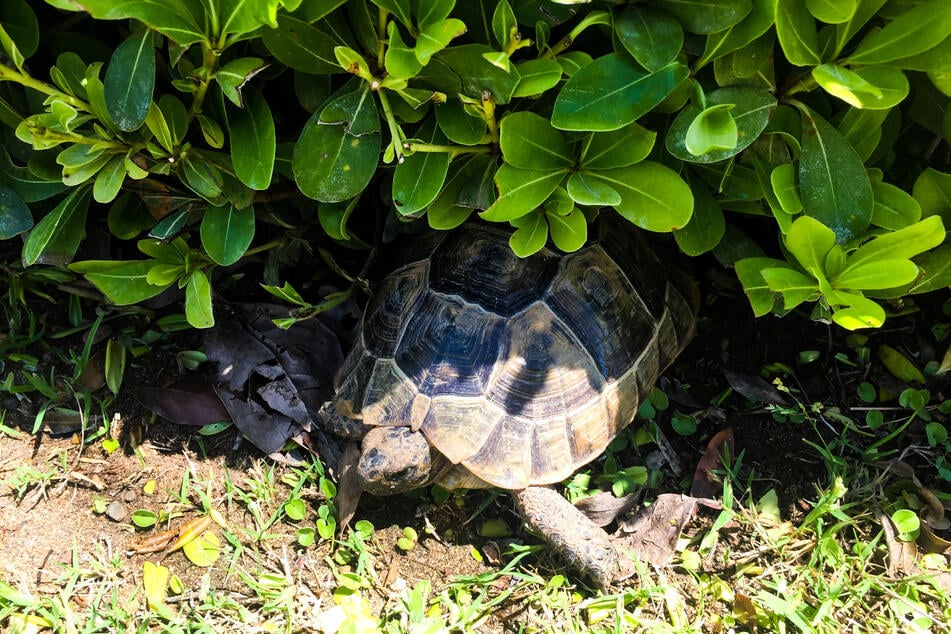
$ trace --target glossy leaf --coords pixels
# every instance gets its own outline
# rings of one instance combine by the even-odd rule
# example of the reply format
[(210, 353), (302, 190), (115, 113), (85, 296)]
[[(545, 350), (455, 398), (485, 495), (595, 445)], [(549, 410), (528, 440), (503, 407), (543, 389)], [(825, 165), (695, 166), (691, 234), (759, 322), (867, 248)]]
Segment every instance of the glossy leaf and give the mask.
[(951, 220), (951, 174), (943, 172), (928, 167), (920, 173), (913, 186), (913, 196), (920, 205), (923, 216), (932, 215), (939, 215), (947, 220)]
[(185, 288), (185, 313), (188, 323), (196, 328), (208, 328), (214, 326), (214, 319), (212, 305), (211, 287), (207, 275), (201, 270), (196, 270), (191, 273)]
[(695, 64), (695, 70), (715, 59), (747, 46), (762, 35), (774, 24), (777, 0), (753, 0), (751, 12), (739, 22), (728, 28), (708, 35), (704, 51)]
[(85, 225), (91, 190), (87, 187), (75, 189), (41, 220), (36, 224), (23, 245), (22, 256), (24, 264), (28, 266), (37, 263), (64, 265), (71, 260), (85, 234)]
[(262, 30), (262, 40), (267, 48), (276, 59), (287, 66), (301, 72), (317, 74), (328, 74), (341, 72), (333, 50), (339, 44), (333, 36), (308, 23), (288, 15), (281, 15), (278, 19), (278, 27), (273, 29), (267, 28)]
[(276, 137), (274, 121), (267, 101), (256, 89), (246, 89), (244, 107), (230, 112), (228, 119), (232, 163), (236, 176), (248, 187), (254, 190), (266, 190), (271, 182), (276, 152)]
[(762, 274), (763, 270), (783, 267), (792, 269), (786, 261), (763, 257), (750, 257), (737, 260), (735, 264), (735, 269), (753, 310), (754, 316), (758, 317), (768, 314), (774, 308), (774, 296)]
[(411, 28), (414, 26), (411, 13), (411, 4), (410, 0), (372, 0), (373, 4), (390, 13), (406, 27)]
[(0, 183), (0, 240), (7, 240), (28, 230), (33, 226), (33, 220), (31, 212), (25, 201), (13, 189)]
[(882, 134), (882, 125), (889, 111), (873, 110), (862, 110), (851, 108), (845, 114), (837, 127), (845, 139), (849, 143), (864, 162), (870, 157), (881, 140)]
[(28, 3), (24, 0), (5, 0), (0, 6), (0, 24), (5, 32), (13, 41), (19, 54), (25, 59), (31, 57), (37, 50), (39, 43), (39, 28), (36, 16)]
[(902, 259), (882, 259), (874, 262), (867, 262), (858, 266), (850, 267), (829, 281), (837, 288), (869, 290), (895, 288), (912, 282), (918, 276), (918, 268), (910, 260)]
[(562, 66), (556, 60), (540, 58), (519, 63), (516, 67), (520, 78), (512, 97), (528, 97), (541, 94), (555, 87), (561, 79), (563, 74)]
[(470, 115), (465, 109), (461, 101), (454, 99), (434, 107), (436, 118), (440, 128), (447, 138), (455, 143), (463, 145), (476, 145), (483, 139), (487, 130), (485, 119)]
[(858, 6), (858, 0), (805, 0), (808, 10), (816, 19), (829, 24), (838, 24), (846, 22), (852, 18)]
[(805, 4), (802, 0), (777, 0), (776, 11), (776, 31), (779, 42), (786, 59), (795, 66), (813, 66), (821, 63), (819, 52), (819, 43), (814, 20), (809, 13)]
[[(451, 156), (445, 152), (417, 152), (404, 157), (403, 161), (397, 165), (394, 171), (392, 187), (392, 196), (393, 204), (399, 214), (405, 217), (417, 214), (433, 202), (442, 188), (448, 172)], [(437, 126), (435, 119), (431, 118), (419, 132), (419, 138), (424, 142), (430, 144), (444, 144), (446, 140)]]
[(657, 71), (678, 58), (683, 45), (684, 37), (683, 30), (679, 22), (669, 14), (655, 8), (635, 5), (631, 5), (618, 12), (614, 17), (614, 27), (615, 33), (622, 46), (630, 53), (639, 64), (649, 71)]
[[(599, 180), (619, 193), (622, 201), (614, 207), (618, 213), (634, 224), (649, 231), (666, 232), (681, 228), (686, 225), (693, 213), (693, 195), (689, 187), (678, 174), (666, 166), (650, 161), (644, 161), (631, 166), (591, 173), (591, 177)], [(663, 192), (663, 196), (658, 196), (656, 192)]]
[(879, 261), (899, 259), (909, 259), (941, 244), (945, 238), (945, 229), (940, 217), (936, 216), (930, 216), (912, 225), (892, 232), (879, 235), (862, 245), (848, 257), (844, 271)]
[(69, 268), (74, 272), (82, 274), (113, 303), (119, 305), (135, 304), (155, 296), (164, 291), (171, 283), (163, 285), (154, 285), (148, 282), (148, 274), (156, 260), (136, 260), (116, 261), (108, 260), (106, 261), (84, 261), (71, 264)]
[(152, 36), (149, 31), (131, 36), (116, 48), (107, 67), (103, 85), (104, 94), (109, 114), (112, 120), (119, 129), (126, 132), (137, 130), (144, 123), (151, 104), (155, 80), (155, 54)]
[(837, 130), (816, 114), (803, 108), (803, 137), (799, 176), (801, 195), (805, 214), (814, 218), (833, 230), (839, 243), (843, 244), (864, 233), (870, 222), (873, 203), (871, 184), (860, 158)]
[(796, 219), (785, 236), (785, 243), (787, 248), (806, 271), (817, 277), (823, 276), (827, 255), (836, 243), (836, 234), (828, 227), (816, 219), (807, 216), (803, 216)]
[(899, 103), (909, 94), (909, 83), (903, 72), (897, 69), (881, 66), (872, 66), (858, 69), (854, 71), (837, 65), (823, 64), (813, 69), (812, 74), (821, 87), (834, 96), (857, 108), (882, 110), (891, 108)]
[(937, 45), (951, 34), (951, 4), (943, 0), (925, 0), (900, 15), (880, 30), (873, 30), (862, 40), (847, 61), (851, 64), (872, 64), (888, 62), (921, 53)]
[(577, 171), (570, 174), (567, 183), (567, 191), (573, 201), (581, 205), (600, 206), (608, 205), (613, 206), (621, 202), (620, 194), (613, 188), (604, 182), (591, 176), (589, 172), (583, 171)]
[(445, 92), (459, 92), (473, 99), (482, 99), (486, 90), (498, 106), (509, 103), (520, 80), (520, 76), (515, 68), (508, 71), (503, 70), (485, 60), (482, 54), (494, 52), (488, 46), (477, 44), (468, 44), (444, 49), (434, 57), (445, 68), (451, 72), (454, 80), (459, 82), (458, 88), (453, 90), (446, 86), (437, 86), (436, 88)]
[(696, 163), (714, 163), (734, 156), (745, 149), (757, 139), (766, 127), (776, 106), (776, 99), (766, 90), (748, 87), (728, 87), (711, 92), (706, 98), (708, 107), (720, 106), (734, 104), (729, 113), (737, 128), (737, 142), (731, 149), (711, 149), (698, 155), (687, 150), (687, 136), (696, 118), (701, 115), (700, 109), (693, 105), (685, 107), (677, 116), (668, 129), (666, 141), (667, 150), (674, 156), (680, 159)]
[(921, 217), (921, 207), (912, 195), (893, 185), (878, 181), (873, 181), (872, 186), (874, 201), (871, 219), (873, 225), (894, 231), (908, 226), (918, 221)]
[(428, 64), (432, 56), (447, 47), (452, 40), (466, 32), (466, 26), (461, 20), (450, 18), (428, 25), (420, 30), (417, 36), (414, 52), (419, 62), (423, 65)]
[(29, 167), (14, 165), (6, 149), (0, 146), (0, 183), (9, 187), (26, 203), (30, 203), (47, 199), (63, 191), (66, 187), (60, 178), (52, 176), (46, 178)]
[(79, 4), (97, 19), (114, 20), (132, 18), (140, 21), (183, 47), (206, 40), (204, 29), (191, 9), (193, 5), (187, 0), (168, 0), (145, 2), (138, 0), (75, 0)]
[(484, 219), (494, 222), (511, 221), (527, 214), (535, 209), (546, 200), (565, 177), (567, 170), (533, 170), (517, 168), (504, 163), (495, 174), (495, 181), (499, 191), (499, 196), (492, 205), (480, 214)]
[(255, 230), (255, 216), (253, 208), (236, 209), (231, 204), (220, 207), (210, 207), (205, 210), (200, 227), (200, 234), (203, 247), (210, 257), (217, 263), (223, 266), (228, 266), (238, 261), (252, 242)]
[(509, 244), (513, 251), (520, 257), (527, 257), (541, 250), (547, 242), (548, 236), (548, 225), (545, 214), (538, 210), (536, 210), (511, 222), (518, 229), (513, 232), (509, 239)]
[(239, 107), (243, 106), (242, 88), (254, 76), (266, 68), (267, 64), (261, 59), (256, 57), (244, 57), (230, 61), (219, 69), (215, 75), (215, 80), (225, 97), (235, 105)]
[(885, 312), (880, 305), (858, 293), (837, 292), (829, 301), (833, 308), (833, 321), (842, 327), (852, 331), (862, 328), (879, 328), (885, 321)]
[(752, 0), (655, 0), (652, 4), (677, 18), (689, 32), (702, 34), (719, 32), (736, 24), (749, 14), (752, 8)]
[(734, 108), (734, 104), (721, 104), (708, 107), (699, 113), (689, 125), (684, 136), (684, 148), (694, 156), (698, 156), (718, 151), (731, 151), (738, 145), (738, 128), (735, 120), (730, 112)]
[(503, 118), (500, 124), (500, 146), (505, 162), (519, 168), (541, 170), (555, 170), (569, 167), (574, 164), (574, 158), (567, 142), (563, 135), (551, 125), (547, 119), (531, 112), (524, 111), (511, 114)]
[(781, 293), (783, 297), (783, 309), (787, 311), (792, 310), (805, 301), (815, 299), (819, 289), (816, 280), (794, 269), (783, 267), (762, 269), (760, 273), (771, 291)]
[(667, 97), (687, 75), (687, 68), (677, 61), (654, 73), (645, 72), (625, 54), (616, 53), (603, 56), (578, 70), (565, 84), (557, 97), (551, 119), (556, 129), (606, 131), (619, 129), (633, 122), (648, 112)]
[(563, 215), (557, 214), (546, 214), (550, 234), (552, 241), (557, 248), (566, 252), (572, 252), (581, 248), (587, 240), (587, 221), (583, 212), (574, 207), (569, 213)]
[(656, 138), (656, 133), (643, 127), (636, 123), (632, 123), (620, 129), (610, 132), (592, 132), (585, 143), (579, 163), (582, 167), (592, 170), (601, 170), (629, 166), (644, 160), (650, 153), (654, 146)]
[(718, 245), (725, 234), (726, 222), (722, 208), (703, 184), (696, 184), (691, 188), (694, 198), (694, 204), (693, 213), (688, 223), (681, 228), (674, 230), (674, 237), (680, 250), (690, 256), (696, 256), (707, 252), (713, 249)]
[(388, 74), (396, 78), (412, 78), (422, 69), (423, 65), (417, 58), (414, 50), (403, 40), (398, 24), (394, 21), (389, 23), (387, 32), (389, 41), (386, 50), (384, 61), (384, 65)]
[(770, 185), (782, 210), (788, 214), (797, 214), (802, 211), (802, 205), (796, 180), (796, 173), (794, 163), (784, 163), (775, 167), (770, 174)]
[(468, 157), (461, 157), (452, 162), (444, 185), (438, 196), (428, 208), (426, 212), (427, 221), (432, 228), (446, 230), (454, 228), (463, 223), (473, 211), (473, 207), (463, 205), (459, 195), (471, 180), (484, 172), (486, 167), (494, 167), (494, 159), (486, 155), (472, 155)]
[(923, 293), (946, 288), (951, 285), (951, 244), (947, 244), (938, 247), (916, 258), (915, 262), (921, 273), (919, 280), (906, 292), (910, 293)]
[(126, 175), (125, 156), (115, 155), (109, 160), (96, 176), (93, 188), (93, 197), (96, 202), (101, 203), (108, 203), (114, 200), (120, 191)]
[(500, 0), (493, 11), (492, 20), (492, 31), (498, 45), (503, 50), (507, 48), (511, 38), (517, 30), (518, 26), (516, 18), (511, 6), (507, 0)]
[(378, 115), (373, 98), (368, 89), (363, 88), (336, 97), (306, 123), (294, 149), (293, 168), (297, 184), (305, 195), (323, 202), (340, 202), (358, 195), (366, 186), (376, 171), (380, 154), (381, 138)]

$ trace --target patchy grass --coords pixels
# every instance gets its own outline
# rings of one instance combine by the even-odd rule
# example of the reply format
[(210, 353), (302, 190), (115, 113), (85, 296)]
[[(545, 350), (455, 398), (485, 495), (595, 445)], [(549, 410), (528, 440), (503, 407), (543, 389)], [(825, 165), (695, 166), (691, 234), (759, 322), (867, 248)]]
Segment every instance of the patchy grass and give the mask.
[[(950, 569), (940, 530), (903, 534), (892, 518), (904, 510), (927, 525), (948, 500), (945, 382), (938, 362), (911, 353), (910, 338), (901, 331), (885, 340), (905, 351), (898, 360), (875, 339), (833, 339), (821, 353), (805, 349), (827, 334), (815, 328), (776, 351), (733, 361), (778, 397), (772, 405), (710, 371), (724, 342), (754, 350), (755, 335), (735, 340), (708, 325), (691, 357), (672, 372), (687, 389), (669, 383), (642, 408), (642, 420), (624, 432), (601, 460), (567, 482), (566, 493), (574, 501), (599, 490), (638, 495), (642, 506), (661, 493), (689, 490), (692, 470), (714, 432), (732, 424), (737, 442), (713, 473), (722, 510), (703, 510), (685, 527), (669, 566), (635, 565), (632, 578), (606, 592), (594, 592), (565, 570), (556, 556), (523, 531), (503, 496), (488, 492), (449, 495), (436, 491), (385, 500), (365, 498), (351, 531), (339, 532), (334, 513), (335, 486), (318, 462), (280, 465), (257, 454), (230, 429), (209, 436), (153, 420), (127, 395), (128, 385), (147, 384), (184, 359), (200, 361), (194, 341), (177, 339), (153, 325), (125, 327), (115, 314), (77, 315), (66, 327), (51, 328), (15, 301), (5, 305), (13, 327), (3, 340), (0, 427), (0, 623), (6, 632), (208, 632), (679, 631), (946, 631), (951, 628)], [(89, 370), (108, 340), (119, 340), (130, 353), (115, 395), (106, 383), (105, 364)], [(935, 328), (927, 345), (944, 345), (942, 329)], [(701, 406), (686, 406), (678, 392), (690, 394)], [(774, 333), (776, 321), (755, 327)], [(110, 334), (96, 338), (106, 323)]]

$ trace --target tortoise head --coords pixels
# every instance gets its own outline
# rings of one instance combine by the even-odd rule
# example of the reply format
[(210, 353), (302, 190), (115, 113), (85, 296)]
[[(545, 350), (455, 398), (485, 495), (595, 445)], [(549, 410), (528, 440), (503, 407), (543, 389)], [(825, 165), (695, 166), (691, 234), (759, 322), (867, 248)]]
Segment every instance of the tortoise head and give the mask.
[(424, 486), (434, 480), (440, 469), (434, 468), (434, 451), (422, 433), (403, 426), (384, 426), (372, 428), (364, 437), (362, 443), (362, 452), (357, 469), (358, 474), (363, 490), (376, 495), (388, 495)]

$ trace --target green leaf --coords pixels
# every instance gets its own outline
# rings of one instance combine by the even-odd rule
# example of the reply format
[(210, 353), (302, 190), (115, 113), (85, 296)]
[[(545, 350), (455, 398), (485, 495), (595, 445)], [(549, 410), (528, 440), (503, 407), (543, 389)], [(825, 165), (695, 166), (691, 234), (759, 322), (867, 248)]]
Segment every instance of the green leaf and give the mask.
[(285, 65), (300, 72), (323, 75), (343, 72), (335, 57), (334, 49), (339, 43), (335, 37), (299, 19), (283, 14), (279, 16), (277, 29), (262, 29), (262, 40), (267, 48), (276, 59)]
[(805, 214), (816, 219), (834, 231), (839, 244), (843, 244), (864, 233), (869, 226), (873, 204), (871, 184), (861, 160), (854, 150), (837, 130), (816, 114), (803, 107), (803, 138), (799, 171), (800, 188)]
[(749, 300), (755, 316), (759, 317), (767, 314), (773, 310), (774, 304), (774, 296), (763, 277), (761, 272), (766, 269), (783, 267), (791, 269), (790, 265), (783, 260), (763, 257), (752, 257), (737, 260), (734, 264), (737, 275)]
[(802, 211), (802, 202), (800, 198), (796, 180), (796, 171), (793, 163), (784, 163), (775, 167), (770, 174), (770, 185), (782, 210), (789, 214), (797, 214)]
[(687, 136), (697, 117), (702, 114), (698, 107), (691, 105), (684, 108), (669, 127), (665, 144), (668, 151), (677, 158), (694, 163), (714, 163), (734, 156), (748, 147), (762, 134), (769, 122), (776, 105), (776, 100), (769, 92), (763, 89), (748, 87), (727, 87), (715, 91), (706, 96), (708, 111), (711, 107), (733, 105), (729, 113), (737, 128), (737, 141), (731, 149), (712, 149), (697, 155), (687, 150)]
[(784, 267), (762, 269), (760, 273), (771, 291), (780, 293), (783, 298), (783, 311), (791, 311), (805, 301), (814, 300), (818, 294), (819, 288), (815, 279), (807, 276), (796, 270)]
[(803, 216), (796, 219), (785, 236), (786, 247), (804, 269), (818, 278), (823, 275), (825, 268), (826, 256), (836, 243), (836, 234), (829, 228), (818, 220), (808, 216)]
[(881, 141), (883, 123), (889, 111), (875, 110), (862, 110), (850, 108), (839, 123), (837, 127), (845, 139), (855, 150), (863, 162), (867, 161)]
[(66, 187), (60, 178), (53, 180), (51, 175), (48, 179), (29, 167), (23, 167), (14, 165), (6, 148), (0, 146), (0, 183), (9, 187), (15, 192), (28, 204), (49, 198), (63, 191)]
[(91, 190), (87, 187), (75, 189), (41, 220), (36, 224), (23, 245), (22, 256), (24, 264), (28, 266), (37, 263), (64, 265), (71, 260), (85, 234), (85, 224)]
[(473, 211), (472, 207), (461, 204), (460, 195), (463, 190), (472, 179), (486, 172), (488, 167), (494, 174), (495, 168), (495, 159), (487, 155), (474, 154), (468, 157), (462, 157), (451, 162), (448, 177), (438, 196), (428, 208), (426, 214), (428, 223), (432, 228), (445, 230), (454, 228), (462, 224)]
[(518, 27), (516, 17), (508, 1), (506, 0), (500, 0), (493, 11), (492, 20), (492, 31), (497, 43), (503, 50), (507, 48)]
[(30, 58), (36, 51), (39, 44), (39, 28), (36, 16), (26, 0), (5, 0), (0, 5), (0, 24), (8, 36), (12, 39), (20, 55), (24, 58)]
[(788, 61), (792, 64), (798, 66), (814, 66), (821, 63), (819, 44), (814, 19), (809, 13), (805, 4), (800, 0), (777, 0), (776, 11), (776, 30), (780, 45)]
[(830, 303), (833, 307), (833, 321), (842, 327), (851, 330), (863, 328), (878, 328), (884, 323), (885, 317), (884, 311), (880, 305), (860, 294), (840, 292), (830, 299)]
[(483, 118), (470, 115), (466, 110), (460, 100), (452, 99), (433, 107), (440, 128), (447, 138), (456, 143), (463, 145), (476, 145), (484, 138), (488, 126)]
[(3, 51), (10, 59), (15, 67), (22, 71), (25, 63), (25, 58), (18, 48), (16, 43), (12, 37), (8, 34), (4, 27), (0, 23), (0, 47)]
[(540, 58), (519, 63), (516, 67), (520, 78), (512, 97), (529, 97), (542, 94), (556, 86), (561, 80), (563, 73), (562, 67), (557, 60)]
[(118, 394), (123, 378), (126, 366), (127, 351), (120, 341), (111, 338), (107, 343), (105, 362), (105, 377), (107, 386), (113, 394)]
[(267, 101), (257, 90), (248, 88), (245, 92), (245, 106), (230, 113), (228, 119), (232, 162), (235, 174), (245, 185), (254, 190), (264, 190), (270, 187), (276, 153), (276, 138), (275, 127), (270, 108)]
[(569, 213), (564, 215), (556, 214), (546, 214), (547, 221), (552, 240), (556, 247), (566, 252), (572, 252), (581, 248), (587, 240), (587, 221), (583, 212), (574, 207)]
[(923, 293), (946, 288), (951, 285), (951, 244), (946, 244), (924, 254), (914, 260), (921, 273), (921, 277), (907, 292), (907, 294)]
[(70, 270), (83, 275), (113, 303), (119, 305), (135, 304), (155, 296), (164, 291), (171, 283), (160, 285), (150, 284), (147, 279), (149, 270), (154, 266), (156, 260), (129, 260), (125, 261), (89, 261), (75, 262), (69, 266)]
[(144, 123), (151, 103), (155, 79), (155, 54), (152, 36), (149, 31), (131, 36), (116, 48), (107, 67), (103, 85), (104, 94), (109, 114), (112, 120), (119, 129), (126, 132), (136, 131)]
[(205, 210), (200, 227), (200, 234), (203, 247), (209, 256), (217, 263), (223, 266), (228, 266), (238, 261), (243, 255), (252, 242), (255, 231), (255, 215), (252, 207), (238, 210), (233, 205), (229, 204), (219, 207), (210, 207)]
[(694, 206), (693, 213), (688, 223), (680, 229), (674, 230), (674, 237), (680, 250), (687, 255), (696, 256), (709, 251), (717, 246), (725, 234), (726, 224), (722, 208), (717, 202), (707, 188), (700, 184), (695, 183), (692, 189), (694, 200)]
[(548, 234), (548, 225), (545, 218), (545, 214), (538, 210), (536, 210), (528, 214), (513, 220), (512, 224), (518, 228), (509, 238), (510, 248), (520, 257), (527, 257), (541, 250), (547, 242)]
[(853, 53), (846, 61), (850, 64), (872, 64), (888, 62), (921, 53), (937, 45), (951, 34), (951, 4), (943, 0), (925, 0), (900, 15), (880, 30), (872, 30), (860, 43)]
[(187, 542), (182, 547), (182, 552), (193, 565), (206, 568), (211, 566), (216, 562), (220, 555), (220, 543), (218, 538), (213, 532), (205, 531), (202, 534)]
[(921, 208), (915, 198), (903, 190), (891, 184), (879, 181), (873, 181), (872, 186), (874, 201), (871, 219), (871, 223), (876, 226), (891, 230), (898, 230), (917, 222), (921, 217)]
[(649, 231), (666, 232), (681, 228), (686, 225), (693, 213), (693, 195), (690, 188), (676, 172), (661, 164), (649, 161), (644, 161), (631, 166), (592, 173), (591, 177), (597, 179), (617, 191), (621, 197), (621, 202), (614, 207), (624, 218), (636, 225)]
[(830, 281), (834, 287), (845, 289), (870, 290), (894, 288), (908, 284), (916, 279), (918, 275), (918, 267), (908, 259), (881, 259), (874, 262), (867, 262), (863, 264), (849, 267)]
[(651, 4), (676, 17), (689, 32), (705, 34), (722, 31), (738, 23), (751, 12), (753, 3), (749, 0), (656, 0)]
[(551, 120), (554, 127), (566, 130), (583, 130), (606, 131), (619, 129), (633, 122), (664, 100), (688, 74), (687, 68), (682, 64), (675, 62), (654, 73), (647, 73), (625, 54), (616, 53), (601, 57), (578, 70), (564, 85), (556, 100)]
[(806, 0), (806, 5), (809, 11), (816, 19), (829, 24), (839, 24), (849, 21), (855, 13), (858, 6), (858, 0)]
[(909, 83), (904, 73), (900, 70), (883, 66), (870, 66), (853, 71), (837, 65), (824, 64), (814, 68), (812, 72), (813, 77), (822, 88), (834, 96), (857, 108), (882, 110), (891, 108), (901, 102), (909, 93)]
[(28, 230), (33, 226), (33, 219), (29, 208), (24, 200), (12, 189), (0, 182), (0, 240), (7, 240)]
[[(482, 100), (486, 90), (498, 106), (509, 103), (520, 80), (520, 76), (515, 68), (507, 72), (490, 63), (483, 58), (483, 54), (494, 52), (487, 46), (475, 43), (447, 48), (439, 52), (434, 59), (440, 63), (436, 67), (449, 71), (452, 78), (457, 83), (454, 87), (439, 85), (433, 87), (443, 92), (450, 93), (458, 92), (474, 99)], [(425, 70), (430, 70), (432, 64)]]
[(210, 202), (215, 202), (222, 193), (224, 182), (221, 172), (214, 164), (204, 158), (199, 151), (191, 150), (179, 163), (180, 174), (184, 183), (197, 194)]
[(695, 71), (713, 60), (745, 47), (764, 34), (774, 23), (777, 0), (753, 0), (751, 12), (738, 23), (726, 29), (708, 35), (704, 51), (695, 64)]
[(630, 53), (639, 64), (649, 71), (658, 71), (678, 58), (683, 45), (684, 35), (680, 23), (669, 14), (654, 8), (634, 5), (624, 8), (614, 16), (614, 27), (615, 33), (622, 46)]
[(380, 155), (381, 139), (379, 119), (373, 97), (366, 86), (358, 90), (337, 96), (307, 122), (295, 146), (292, 164), (296, 181), (302, 192), (309, 197), (325, 202), (341, 202), (360, 194), (376, 172)]
[(574, 164), (574, 157), (564, 136), (550, 124), (548, 120), (534, 113), (523, 111), (504, 116), (500, 124), (500, 145), (505, 162), (517, 168), (540, 170), (556, 170), (569, 167)]
[(439, 22), (445, 19), (452, 11), (457, 0), (429, 0), (426, 2), (413, 2), (411, 5), (416, 16), (417, 26), (422, 29)]
[(450, 18), (429, 25), (421, 29), (417, 36), (416, 45), (414, 51), (419, 62), (423, 65), (428, 64), (431, 57), (448, 46), (451, 40), (464, 34), (467, 26), (461, 20)]
[(517, 168), (504, 163), (495, 174), (495, 181), (499, 191), (499, 196), (493, 204), (480, 215), (485, 219), (494, 222), (511, 221), (527, 214), (534, 210), (546, 200), (565, 177), (567, 170), (533, 170)]
[(843, 274), (854, 268), (875, 262), (899, 259), (909, 259), (941, 244), (945, 238), (945, 230), (941, 218), (937, 216), (930, 216), (912, 225), (889, 233), (880, 234), (862, 245), (848, 257)]
[(373, 4), (385, 10), (390, 13), (405, 26), (409, 29), (414, 27), (411, 14), (411, 4), (410, 0), (372, 0)]
[(193, 13), (194, 4), (187, 0), (74, 0), (95, 18), (106, 20), (118, 20), (130, 18), (138, 20), (167, 37), (181, 46), (185, 46), (208, 40), (200, 21), (200, 14)]
[(567, 191), (573, 201), (581, 205), (600, 206), (613, 206), (621, 203), (621, 196), (616, 190), (602, 181), (591, 177), (590, 173), (585, 171), (577, 171), (570, 174), (567, 183)]
[(207, 275), (201, 270), (195, 270), (190, 274), (185, 290), (185, 312), (188, 323), (196, 328), (208, 328), (214, 326), (214, 317), (212, 307), (211, 287)]
[[(445, 152), (417, 152), (404, 157), (403, 161), (397, 165), (394, 171), (392, 187), (392, 199), (398, 213), (403, 217), (412, 216), (423, 210), (434, 201), (442, 188), (448, 172), (451, 156)], [(439, 145), (445, 143), (445, 138), (442, 134), (434, 118), (430, 118), (418, 133), (421, 140), (425, 143)]]
[(629, 166), (644, 160), (650, 153), (654, 146), (656, 138), (656, 133), (643, 127), (636, 123), (632, 123), (618, 130), (610, 132), (593, 132), (589, 135), (579, 162), (581, 167), (591, 170), (602, 170)]
[(922, 216), (938, 215), (951, 220), (951, 174), (938, 171), (928, 166), (918, 176), (913, 186), (913, 195), (921, 207)]
[(736, 122), (730, 112), (734, 108), (734, 104), (721, 104), (708, 107), (699, 113), (690, 124), (684, 136), (684, 148), (693, 155), (698, 156), (717, 151), (731, 151), (738, 145), (738, 128)]
[(96, 177), (93, 188), (93, 197), (96, 202), (101, 203), (108, 203), (115, 199), (119, 192), (126, 176), (125, 157), (118, 155), (114, 155), (99, 172)]
[(255, 57), (244, 57), (230, 61), (219, 69), (215, 74), (215, 80), (225, 97), (235, 105), (239, 107), (243, 107), (242, 87), (253, 77), (268, 66), (262, 59)]
[(416, 76), (424, 65), (417, 59), (415, 51), (404, 42), (398, 24), (394, 21), (389, 23), (387, 29), (389, 41), (386, 50), (384, 61), (384, 65), (388, 74), (393, 77), (407, 79)]

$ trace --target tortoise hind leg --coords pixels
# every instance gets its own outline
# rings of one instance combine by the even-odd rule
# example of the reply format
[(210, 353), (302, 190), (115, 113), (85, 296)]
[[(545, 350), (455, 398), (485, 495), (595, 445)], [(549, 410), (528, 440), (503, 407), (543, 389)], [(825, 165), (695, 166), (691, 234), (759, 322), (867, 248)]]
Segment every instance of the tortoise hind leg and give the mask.
[(530, 528), (541, 536), (575, 568), (588, 575), (601, 587), (607, 587), (617, 579), (620, 573), (620, 566), (617, 552), (606, 533), (553, 489), (540, 486), (530, 486), (525, 489), (511, 492), (513, 497), (516, 509)]

